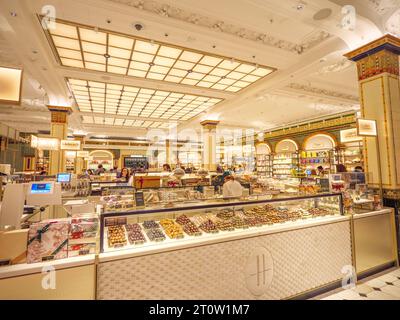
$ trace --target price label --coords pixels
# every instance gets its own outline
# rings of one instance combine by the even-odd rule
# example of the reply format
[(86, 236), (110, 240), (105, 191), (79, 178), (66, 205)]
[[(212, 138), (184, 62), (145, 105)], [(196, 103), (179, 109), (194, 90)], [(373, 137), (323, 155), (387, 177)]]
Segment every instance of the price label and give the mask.
[(145, 207), (144, 193), (142, 192), (135, 192), (134, 196), (135, 200), (136, 207)]

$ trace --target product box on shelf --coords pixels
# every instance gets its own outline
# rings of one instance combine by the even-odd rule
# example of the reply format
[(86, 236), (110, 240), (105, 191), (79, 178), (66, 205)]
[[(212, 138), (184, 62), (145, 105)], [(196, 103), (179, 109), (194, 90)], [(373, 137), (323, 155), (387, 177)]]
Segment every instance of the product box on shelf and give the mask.
[(69, 219), (60, 219), (58, 220), (49, 220), (38, 223), (32, 224), (28, 233), (28, 238), (27, 263), (33, 263), (37, 262), (67, 258), (68, 252), (68, 239), (70, 227), (70, 223)]

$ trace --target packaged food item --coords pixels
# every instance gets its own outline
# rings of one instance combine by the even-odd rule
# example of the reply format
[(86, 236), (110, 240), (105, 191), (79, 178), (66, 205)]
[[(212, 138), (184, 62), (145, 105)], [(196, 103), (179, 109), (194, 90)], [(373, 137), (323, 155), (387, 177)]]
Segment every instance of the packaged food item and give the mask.
[(177, 217), (175, 221), (179, 224), (182, 225), (184, 225), (192, 222), (190, 220), (186, 215), (182, 215), (178, 217)]
[(143, 233), (141, 228), (139, 224), (128, 224), (124, 226), (126, 230), (128, 235), (129, 244), (134, 245), (142, 244), (147, 241), (146, 240)]
[(164, 234), (161, 230), (162, 229), (156, 228), (152, 228), (154, 229), (148, 229), (146, 230), (146, 234), (150, 240), (151, 241), (162, 241), (166, 239), (165, 235)]
[(125, 228), (124, 230), (123, 226), (112, 226), (108, 227), (107, 231), (108, 237), (108, 246), (111, 247), (121, 247), (126, 245), (127, 241), (125, 233)]
[(183, 231), (187, 234), (191, 236), (200, 236), (202, 234), (198, 227), (192, 222), (190, 221), (183, 226)]
[(208, 233), (218, 233), (218, 229), (214, 222), (209, 219), (207, 219), (199, 225), (199, 228), (205, 232)]
[(28, 234), (28, 242), (27, 263), (33, 263), (37, 262), (67, 258), (68, 254), (68, 236), (70, 227), (70, 223), (69, 219), (61, 219), (57, 220), (49, 220), (31, 224)]
[(144, 229), (147, 229), (160, 228), (160, 226), (156, 221), (152, 220), (147, 220), (149, 221), (144, 221), (143, 224)]
[(76, 243), (78, 244), (73, 244), (68, 246), (68, 257), (73, 257), (91, 254), (95, 254), (96, 252), (96, 244), (94, 243)]
[(183, 238), (184, 236), (183, 231), (181, 226), (176, 223), (171, 219), (164, 219), (160, 221), (160, 224), (163, 228), (167, 236), (173, 239)]

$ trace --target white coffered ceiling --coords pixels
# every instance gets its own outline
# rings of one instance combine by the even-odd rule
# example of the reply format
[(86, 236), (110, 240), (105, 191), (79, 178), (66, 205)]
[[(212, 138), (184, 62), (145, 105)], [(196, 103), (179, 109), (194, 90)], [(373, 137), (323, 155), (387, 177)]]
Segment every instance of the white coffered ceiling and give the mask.
[[(0, 119), (23, 131), (48, 130), (50, 117), (45, 104), (72, 105), (74, 112), (70, 119), (70, 129), (92, 133), (122, 136), (142, 136), (150, 128), (168, 129), (173, 121), (180, 128), (197, 128), (202, 119), (220, 119), (221, 125), (259, 129), (271, 129), (288, 123), (358, 109), (358, 89), (355, 66), (343, 58), (344, 53), (381, 35), (393, 26), (398, 8), (396, 1), (286, 0), (201, 0), (52, 0), (58, 22), (57, 27), (44, 30), (46, 24), (37, 17), (45, 12), (49, 3), (45, 0), (1, 0), (0, 5), (0, 65), (23, 67), (25, 76), (23, 91), (23, 103), (21, 107), (0, 106)], [(357, 26), (351, 33), (342, 26), (342, 8), (344, 4), (353, 4), (357, 10)], [(139, 32), (135, 27), (138, 23), (143, 27)]]

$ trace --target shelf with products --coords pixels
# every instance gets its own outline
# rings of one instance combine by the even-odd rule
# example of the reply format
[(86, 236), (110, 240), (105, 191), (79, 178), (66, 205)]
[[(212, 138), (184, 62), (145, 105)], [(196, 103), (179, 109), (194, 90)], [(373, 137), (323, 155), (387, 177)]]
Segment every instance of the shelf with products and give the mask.
[(337, 163), (337, 152), (334, 150), (315, 150), (313, 151), (302, 151), (300, 157), (300, 164), (302, 169), (306, 171), (309, 170), (316, 170), (318, 166), (322, 166), (326, 171), (331, 171)]
[(338, 152), (339, 163), (340, 163), (346, 166), (351, 172), (352, 170), (351, 169), (357, 166), (364, 167), (363, 146), (363, 142), (361, 141), (356, 141), (358, 142), (353, 142), (344, 144), (343, 146)]
[(283, 153), (277, 154), (275, 155), (272, 164), (273, 162), (272, 172), (273, 170), (273, 176), (276, 177), (292, 176), (293, 172), (297, 172), (299, 169), (299, 155), (296, 151), (296, 153)]
[(110, 252), (129, 249), (148, 247), (155, 247), (173, 242), (182, 242), (195, 239), (210, 238), (217, 238), (222, 234), (239, 232), (245, 230), (259, 230), (281, 224), (304, 220), (328, 217), (342, 214), (341, 194), (325, 194), (317, 196), (288, 197), (266, 200), (246, 201), (240, 200), (219, 202), (212, 200), (209, 204), (191, 205), (185, 205), (169, 208), (150, 209), (103, 213), (101, 217), (100, 248), (102, 252)]

